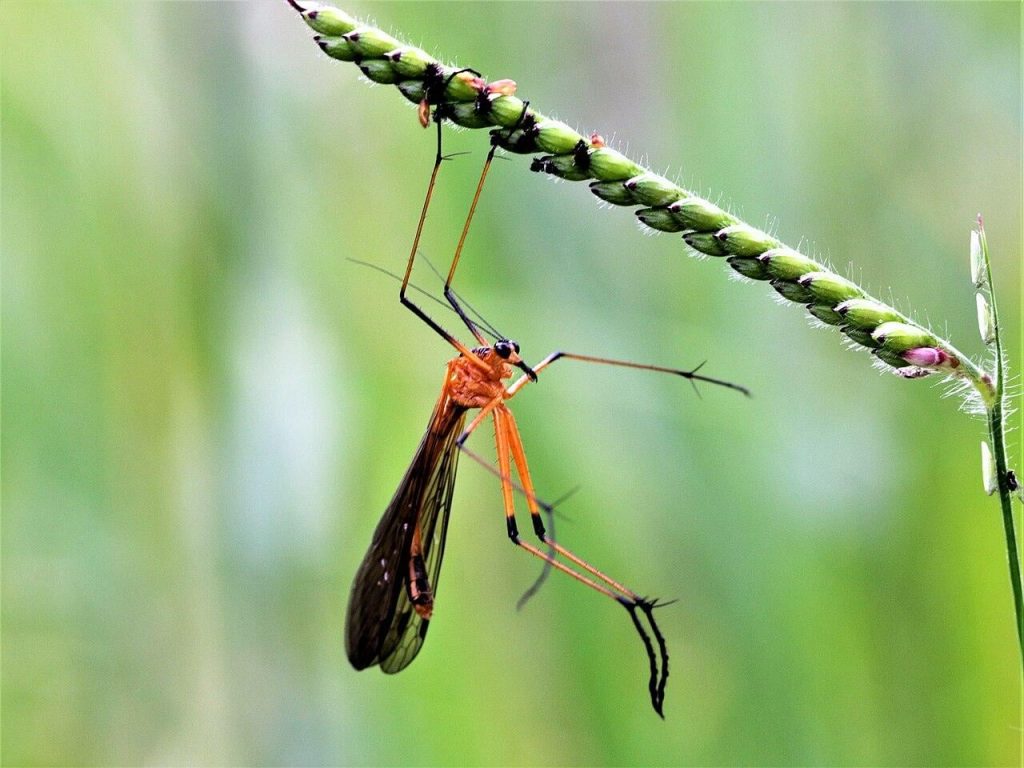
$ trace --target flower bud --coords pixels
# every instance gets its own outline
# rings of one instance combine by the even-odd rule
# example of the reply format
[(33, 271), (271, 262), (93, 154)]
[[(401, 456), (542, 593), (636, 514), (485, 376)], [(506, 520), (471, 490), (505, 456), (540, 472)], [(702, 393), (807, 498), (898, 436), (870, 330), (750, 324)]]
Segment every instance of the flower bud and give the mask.
[(467, 102), (475, 100), (485, 84), (480, 78), (467, 71), (463, 71), (450, 67), (443, 67), (439, 76), (441, 82), (446, 84), (443, 96), (444, 100), (450, 102)]
[(868, 331), (872, 331), (883, 323), (893, 321), (902, 322), (904, 317), (891, 308), (873, 300), (856, 298), (841, 302), (835, 309), (844, 318), (845, 322), (854, 327)]
[(513, 96), (516, 92), (518, 87), (516, 81), (506, 78), (490, 81), (485, 88), (487, 92), (495, 96)]
[(717, 240), (712, 233), (688, 232), (683, 234), (683, 239), (686, 244), (693, 249), (710, 256), (725, 256), (730, 255), (723, 247), (720, 241)]
[(933, 368), (943, 366), (950, 360), (950, 356), (942, 349), (934, 347), (914, 347), (903, 352), (901, 356), (907, 362), (913, 365), (921, 367)]
[(916, 347), (937, 347), (937, 340), (929, 333), (918, 326), (907, 323), (893, 321), (884, 323), (876, 328), (872, 333), (873, 338), (880, 343), (884, 349), (898, 354), (902, 354)]
[(716, 232), (715, 236), (731, 254), (752, 257), (757, 256), (778, 245), (778, 241), (770, 237), (765, 233), (745, 224), (739, 223), (724, 227)]
[(396, 83), (396, 86), (402, 95), (411, 102), (415, 104), (419, 104), (424, 101), (425, 93), (425, 88), (423, 80), (407, 80)]
[(717, 230), (736, 222), (737, 220), (717, 206), (698, 197), (692, 196), (677, 200), (669, 205), (668, 209), (685, 228), (690, 228), (701, 231)]
[(359, 68), (367, 78), (376, 83), (383, 84), (393, 84), (398, 81), (398, 77), (393, 68), (390, 62), (384, 59), (365, 59), (359, 64)]
[(870, 349), (874, 349), (880, 346), (880, 343), (873, 338), (869, 331), (859, 329), (846, 325), (839, 329), (853, 341)]
[(873, 350), (872, 354), (882, 361), (894, 368), (898, 370), (910, 367), (904, 359), (898, 354), (882, 347)]
[(465, 128), (476, 129), (487, 127), (492, 125), (487, 116), (481, 113), (476, 102), (456, 102), (443, 105), (443, 115), (452, 122)]
[(635, 205), (636, 201), (631, 191), (625, 188), (624, 183), (617, 181), (594, 181), (589, 186), (591, 192), (604, 201), (614, 205), (626, 206)]
[(731, 256), (726, 260), (734, 270), (745, 277), (755, 280), (763, 280), (768, 279), (768, 273), (762, 262), (755, 258), (739, 256)]
[(498, 95), (491, 99), (489, 107), (491, 118), (498, 125), (509, 128), (517, 124), (521, 118), (525, 120), (524, 113), (525, 102), (513, 95)]
[(367, 26), (361, 26), (344, 35), (344, 37), (363, 58), (381, 58), (387, 53), (401, 47), (400, 42), (378, 29)]
[(354, 61), (360, 57), (351, 44), (342, 37), (336, 37), (317, 35), (313, 39), (324, 53), (335, 59), (348, 62)]
[[(649, 206), (665, 206), (683, 197), (683, 192), (677, 186), (659, 175), (647, 172), (633, 177), (624, 183), (625, 187), (633, 193), (637, 203)], [(722, 251), (723, 256), (726, 251)]]
[(847, 299), (863, 297), (865, 293), (852, 282), (833, 273), (824, 271), (805, 274), (797, 281), (809, 289), (818, 303), (834, 307)]
[(314, 3), (310, 3), (301, 11), (301, 15), (309, 27), (320, 34), (330, 36), (341, 36), (353, 30), (358, 26), (358, 22), (352, 17), (340, 10), (331, 6)]
[(578, 167), (576, 155), (572, 154), (545, 156), (534, 160), (531, 164), (531, 170), (537, 172), (544, 172), (569, 181), (580, 181), (590, 178), (589, 170)]
[(536, 127), (531, 120), (532, 112), (528, 112), (524, 126), (513, 130), (496, 130), (491, 133), (492, 139), (499, 146), (511, 152), (522, 154), (531, 154), (538, 151), (536, 140)]
[(798, 252), (787, 248), (776, 248), (764, 252), (759, 258), (765, 265), (772, 277), (786, 281), (795, 281), (806, 274), (824, 270), (821, 265)]
[(395, 71), (403, 78), (415, 78), (422, 79), (426, 72), (428, 66), (437, 62), (431, 56), (421, 49), (411, 46), (402, 46), (387, 53), (386, 58), (392, 62)]
[(561, 121), (550, 119), (545, 119), (538, 122), (536, 126), (537, 130), (536, 143), (542, 150), (551, 154), (560, 155), (570, 153), (584, 139), (580, 134)]
[(640, 208), (634, 212), (640, 221), (653, 229), (664, 232), (677, 232), (681, 231), (685, 228), (676, 221), (666, 208), (662, 207)]
[(834, 326), (841, 326), (843, 321), (841, 317), (831, 307), (824, 305), (812, 304), (808, 304), (806, 308), (810, 314), (822, 322)]
[[(770, 285), (781, 295), (788, 300), (798, 303), (809, 304), (814, 302), (814, 297), (808, 289), (798, 283), (779, 279), (775, 279), (770, 281)], [(764, 271), (768, 272), (767, 266)], [(763, 262), (758, 261), (764, 266)]]
[(606, 182), (611, 181), (625, 181), (644, 172), (643, 169), (638, 165), (621, 153), (606, 146), (593, 149), (591, 156), (591, 172), (596, 179)]

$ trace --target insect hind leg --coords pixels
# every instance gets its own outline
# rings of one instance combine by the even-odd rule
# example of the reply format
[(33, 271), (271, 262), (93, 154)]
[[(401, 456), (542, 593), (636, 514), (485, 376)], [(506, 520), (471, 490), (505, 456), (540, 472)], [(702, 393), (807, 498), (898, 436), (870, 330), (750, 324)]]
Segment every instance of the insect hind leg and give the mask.
[[(546, 568), (557, 569), (594, 590), (616, 601), (626, 609), (644, 645), (649, 665), (648, 689), (653, 709), (663, 718), (663, 703), (669, 670), (667, 644), (652, 612), (659, 603), (640, 596), (608, 576), (556, 542), (546, 534), (540, 514), (541, 508), (550, 513), (550, 505), (542, 505), (534, 492), (517, 427), (511, 412), (498, 401), (494, 401), (483, 409), (456, 442), (460, 449), (480, 464), (496, 474), (501, 481), (508, 536), (516, 546), (543, 560)], [(464, 446), (465, 437), (482, 422), (488, 411), (492, 412), (495, 426), (498, 467), (494, 467)], [(519, 490), (527, 498), (535, 533), (548, 548), (546, 552), (520, 538), (514, 512), (514, 490)], [(515, 485), (511, 477), (511, 463), (515, 464), (522, 484)], [(558, 555), (580, 568), (581, 572), (558, 560)], [(650, 628), (649, 634), (640, 618), (641, 613)]]

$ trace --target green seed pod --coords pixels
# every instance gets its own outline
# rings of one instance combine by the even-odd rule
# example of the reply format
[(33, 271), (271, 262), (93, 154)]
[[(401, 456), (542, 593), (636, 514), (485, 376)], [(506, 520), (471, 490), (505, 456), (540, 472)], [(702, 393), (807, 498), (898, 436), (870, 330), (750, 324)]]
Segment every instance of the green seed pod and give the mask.
[(874, 339), (868, 331), (852, 327), (847, 325), (840, 328), (841, 331), (854, 341), (863, 346), (874, 349), (880, 346), (879, 342)]
[(622, 182), (616, 181), (594, 181), (589, 186), (591, 192), (604, 201), (614, 205), (625, 206), (635, 205), (636, 202), (632, 192), (625, 188)]
[(721, 242), (716, 239), (712, 233), (689, 232), (683, 235), (684, 242), (690, 247), (702, 253), (713, 256), (723, 256), (730, 255), (722, 246)]
[[(785, 298), (796, 303), (801, 303), (806, 304), (813, 303), (814, 297), (808, 289), (798, 283), (784, 280), (775, 279), (770, 283), (775, 290)], [(767, 273), (767, 267), (765, 269)]]
[(773, 277), (785, 281), (795, 281), (804, 275), (809, 273), (823, 271), (823, 267), (816, 262), (800, 253), (784, 247), (780, 247), (765, 252), (759, 257)]
[(758, 256), (778, 245), (778, 241), (761, 231), (746, 224), (739, 223), (722, 228), (715, 233), (716, 238), (720, 241), (729, 252), (735, 255), (751, 257)]
[(584, 138), (577, 132), (561, 121), (549, 119), (543, 119), (536, 124), (537, 133), (536, 140), (537, 144), (543, 151), (556, 155), (566, 154), (572, 151)]
[(397, 87), (404, 97), (414, 104), (420, 104), (425, 96), (425, 87), (422, 80), (407, 80), (396, 83)]
[(680, 199), (684, 193), (675, 185), (660, 175), (648, 172), (635, 176), (624, 183), (625, 187), (633, 192), (636, 201), (640, 204), (650, 206), (666, 206)]
[(363, 58), (381, 58), (387, 53), (401, 47), (400, 42), (378, 29), (367, 26), (361, 26), (344, 35), (344, 37)]
[(441, 73), (441, 82), (447, 82), (444, 93), (444, 100), (451, 102), (466, 102), (475, 100), (480, 92), (479, 79), (471, 73), (450, 67), (443, 67)]
[(735, 223), (736, 219), (714, 204), (696, 197), (692, 196), (675, 201), (668, 206), (669, 210), (684, 227), (702, 231), (717, 230)]
[(643, 168), (619, 152), (606, 146), (594, 149), (591, 153), (591, 171), (594, 177), (601, 181), (624, 181), (643, 173)]
[[(513, 130), (500, 130), (492, 132), (493, 140), (501, 147), (511, 152), (523, 154), (531, 154), (539, 151), (536, 142), (535, 128), (531, 124), (530, 126)], [(529, 123), (529, 114), (527, 119)]]
[(900, 322), (905, 319), (892, 308), (870, 299), (855, 298), (843, 302), (834, 308), (843, 316), (846, 323), (853, 327), (868, 331), (872, 331), (884, 322)]
[(349, 62), (355, 61), (360, 56), (346, 39), (342, 37), (333, 37), (317, 35), (313, 38), (324, 53), (338, 60)]
[(436, 63), (435, 59), (421, 49), (411, 46), (402, 46), (386, 54), (386, 58), (392, 62), (395, 72), (403, 78), (415, 78), (422, 79), (429, 65)]
[(383, 84), (394, 84), (398, 82), (398, 77), (393, 68), (390, 62), (384, 59), (366, 59), (359, 64), (359, 68), (367, 78), (376, 83)]
[(843, 322), (842, 317), (830, 307), (822, 305), (808, 304), (806, 307), (809, 313), (819, 320), (829, 325), (841, 326)]
[(922, 347), (936, 347), (938, 343), (934, 336), (918, 326), (907, 323), (893, 321), (884, 323), (876, 328), (872, 333), (873, 338), (881, 344), (883, 349), (899, 354), (911, 349)]
[(551, 155), (535, 159), (531, 165), (531, 170), (537, 172), (544, 172), (569, 181), (580, 181), (590, 177), (589, 171), (578, 166), (575, 154)]
[(664, 232), (679, 232), (685, 229), (672, 215), (665, 207), (650, 207), (638, 209), (634, 212), (641, 222), (653, 229)]
[(490, 116), (494, 123), (507, 128), (514, 126), (523, 116), (525, 102), (513, 95), (500, 95), (490, 101)]
[(809, 289), (819, 304), (835, 307), (839, 303), (852, 298), (859, 298), (865, 295), (862, 289), (850, 281), (830, 272), (821, 271), (805, 274), (797, 281)]
[(739, 256), (732, 256), (726, 259), (732, 268), (745, 277), (756, 280), (766, 280), (769, 276), (765, 267), (758, 259)]
[(444, 105), (443, 116), (452, 122), (463, 127), (471, 129), (477, 129), (489, 126), (491, 124), (487, 117), (481, 114), (475, 102), (460, 102), (458, 103), (448, 104)]
[(329, 36), (341, 36), (357, 28), (359, 24), (355, 19), (342, 11), (331, 6), (313, 3), (300, 12), (309, 27), (321, 34)]

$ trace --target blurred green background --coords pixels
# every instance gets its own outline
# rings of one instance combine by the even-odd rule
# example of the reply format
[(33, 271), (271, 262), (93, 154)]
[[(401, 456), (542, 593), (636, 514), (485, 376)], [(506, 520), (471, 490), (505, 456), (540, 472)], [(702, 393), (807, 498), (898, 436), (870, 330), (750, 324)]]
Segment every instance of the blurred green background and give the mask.
[[(558, 576), (520, 613), (514, 607), (538, 566), (507, 543), (495, 478), (463, 461), (434, 626), (420, 658), (398, 677), (351, 670), (343, 652), (342, 625), (351, 577), (426, 424), (451, 351), (397, 302), (395, 282), (346, 258), (402, 270), (432, 161), (433, 137), (391, 87), (368, 87), (354, 67), (323, 57), (295, 12), (281, 3), (6, 3), (0, 6), (2, 60), (3, 442), (3, 760), (4, 764), (783, 765), (1016, 765), (1021, 762), (1020, 675), (998, 504), (982, 495), (977, 453), (984, 423), (963, 415), (941, 385), (881, 375), (763, 285), (734, 281), (724, 263), (687, 257), (677, 236), (641, 237), (628, 210), (602, 210), (583, 185), (550, 182), (519, 157), (495, 165), (456, 286), (534, 361), (555, 348), (705, 369), (754, 388), (755, 399), (633, 372), (562, 363), (514, 403), (540, 492), (552, 499), (577, 486), (557, 526), (562, 541), (642, 592), (679, 600), (658, 613), (673, 656), (664, 723), (649, 710), (644, 654), (623, 611)], [(1017, 389), (1021, 367), (1021, 12), (1019, 4), (385, 4), (358, 2), (344, 8), (429, 51), (495, 77), (513, 77), (539, 110), (577, 125), (822, 259), (980, 356), (966, 246), (976, 212), (985, 214)], [(487, 144), (484, 132), (446, 132), (446, 152), (469, 152), (446, 164), (422, 246), (436, 265), (449, 259)], [(435, 291), (438, 281), (424, 268), (416, 282)]]

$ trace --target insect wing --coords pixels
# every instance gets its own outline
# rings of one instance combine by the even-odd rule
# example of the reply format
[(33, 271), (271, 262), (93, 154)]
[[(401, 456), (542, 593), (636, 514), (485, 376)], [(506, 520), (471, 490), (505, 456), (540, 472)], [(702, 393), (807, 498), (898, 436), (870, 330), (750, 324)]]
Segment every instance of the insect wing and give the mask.
[[(427, 626), (413, 610), (408, 598), (409, 559), (415, 526), (419, 518), (425, 559), (431, 584), (435, 584), (442, 555), (458, 452), (455, 441), (464, 421), (464, 410), (454, 408), (442, 398), (413, 460), (375, 531), (371, 544), (356, 574), (349, 603), (346, 622), (346, 649), (349, 660), (357, 670), (380, 663), (389, 671), (398, 671), (410, 662), (422, 643)], [(384, 661), (397, 652), (400, 658), (385, 666)], [(439, 513), (442, 518), (439, 530), (437, 524)]]
[[(459, 452), (453, 441), (461, 431), (462, 419), (450, 434), (449, 445), (442, 452), (440, 461), (428, 484), (419, 519), (423, 545), (423, 554), (429, 584), (436, 599), (440, 568), (443, 557)], [(399, 594), (394, 615), (380, 652), (380, 668), (386, 673), (397, 673), (406, 667), (415, 657), (423, 644), (430, 622), (415, 611), (409, 597), (409, 589), (403, 588)]]

